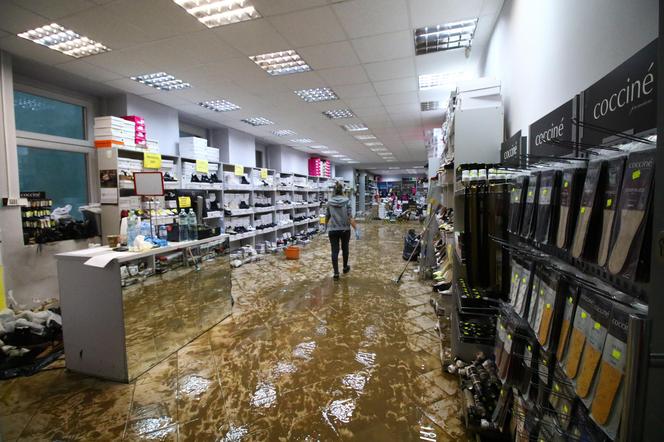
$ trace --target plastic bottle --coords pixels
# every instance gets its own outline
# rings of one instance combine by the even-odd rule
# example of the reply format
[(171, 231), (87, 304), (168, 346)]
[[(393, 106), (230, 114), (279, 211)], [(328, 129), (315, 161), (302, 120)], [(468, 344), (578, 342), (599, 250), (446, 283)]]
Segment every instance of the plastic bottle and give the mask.
[(159, 238), (163, 240), (167, 241), (167, 237), (168, 237), (166, 225), (162, 224), (159, 227), (158, 232), (159, 230)]
[(184, 209), (181, 209), (178, 217), (179, 237), (180, 242), (189, 240), (188, 229), (188, 217)]
[(134, 250), (134, 242), (138, 234), (139, 226), (138, 227), (139, 221), (138, 217), (134, 211), (130, 211), (128, 215), (127, 228), (127, 246), (130, 250)]
[(190, 208), (187, 217), (188, 217), (189, 237), (190, 240), (197, 240), (198, 238), (197, 225), (198, 224), (196, 215), (193, 210), (193, 209)]

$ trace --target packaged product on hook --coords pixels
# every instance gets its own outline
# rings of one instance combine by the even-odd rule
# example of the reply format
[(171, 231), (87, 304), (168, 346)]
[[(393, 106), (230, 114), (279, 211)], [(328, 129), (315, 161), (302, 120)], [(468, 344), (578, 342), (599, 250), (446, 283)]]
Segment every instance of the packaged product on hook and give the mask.
[(560, 337), (556, 354), (557, 361), (562, 361), (567, 347), (569, 338), (571, 334), (571, 327), (576, 308), (578, 293), (578, 287), (568, 281), (566, 281), (563, 293), (564, 297), (564, 306), (561, 326)]
[(560, 326), (562, 309), (560, 291), (560, 274), (552, 270), (542, 281), (543, 289), (543, 294), (539, 304), (538, 313), (538, 319), (536, 322), (535, 332), (541, 345), (545, 350), (554, 349), (557, 343), (559, 330)]
[(559, 191), (560, 171), (555, 169), (543, 171), (541, 174), (538, 199), (535, 237), (535, 241), (541, 244), (549, 244), (551, 241), (552, 233), (556, 231), (556, 224), (558, 220), (558, 206)]
[(590, 404), (589, 392), (595, 380), (598, 366), (603, 351), (611, 316), (612, 302), (598, 295), (595, 295), (595, 301), (590, 312), (591, 316), (590, 325), (587, 329), (586, 339), (580, 363), (578, 376), (575, 380), (575, 390), (577, 394), (584, 402), (588, 407)]
[(556, 238), (556, 247), (563, 249), (568, 248), (572, 238), (578, 214), (578, 209), (581, 197), (583, 187), (583, 183), (587, 168), (575, 167), (568, 168), (563, 171), (560, 195), (560, 206), (558, 228)]
[(570, 379), (576, 378), (586, 339), (591, 322), (590, 312), (594, 304), (594, 296), (584, 288), (579, 288), (579, 302), (575, 312), (573, 326), (567, 350), (564, 359), (564, 366), (565, 372)]
[(591, 416), (607, 433), (610, 437), (615, 438), (620, 420), (622, 397), (622, 391), (623, 379), (626, 367), (627, 351), (627, 339), (629, 327), (629, 316), (632, 310), (616, 305), (613, 309), (608, 334), (602, 355), (597, 382), (595, 383), (592, 394)]
[(626, 155), (621, 155), (607, 160), (604, 191), (600, 202), (603, 209), (602, 224), (602, 232), (599, 247), (597, 262), (600, 266), (605, 266), (608, 257), (609, 246), (612, 235), (615, 217), (616, 209), (618, 205), (619, 194), (624, 172), (625, 159)]
[(650, 149), (632, 151), (627, 159), (619, 201), (618, 215), (613, 231), (607, 267), (610, 273), (631, 279), (635, 279), (640, 259), (648, 259), (648, 250), (641, 250), (647, 233), (646, 228), (652, 197), (652, 191), (655, 173), (655, 149)]
[(532, 279), (530, 290), (530, 300), (528, 308), (528, 314), (527, 319), (530, 325), (531, 329), (535, 330), (535, 322), (537, 319), (537, 314), (539, 307), (539, 303), (543, 288), (542, 285), (541, 269), (538, 266), (534, 271), (534, 275)]
[(528, 181), (529, 177), (526, 175), (520, 175), (513, 179), (511, 194), (510, 195), (510, 212), (508, 226), (508, 231), (514, 234), (519, 234), (521, 226), (528, 187)]
[(521, 236), (527, 238), (532, 238), (535, 232), (538, 196), (540, 176), (540, 172), (533, 172), (529, 178), (526, 196), (523, 219), (521, 227)]
[(571, 251), (574, 258), (580, 258), (582, 255), (587, 258), (592, 257), (595, 249), (595, 243), (597, 239), (596, 229), (591, 228), (597, 220), (597, 215), (595, 210), (598, 193), (598, 188), (604, 169), (604, 160), (596, 160), (589, 163), (584, 185)]
[(523, 352), (523, 370), (521, 382), (518, 386), (519, 389), (524, 396), (534, 396), (534, 389), (532, 389), (535, 380), (534, 371), (538, 364), (539, 346), (537, 340), (533, 337), (526, 338), (526, 340)]
[(554, 378), (550, 394), (549, 401), (552, 409), (556, 412), (557, 420), (564, 431), (568, 431), (570, 425), (576, 397), (574, 390), (572, 386), (567, 379), (564, 373), (560, 367), (556, 366), (554, 370)]

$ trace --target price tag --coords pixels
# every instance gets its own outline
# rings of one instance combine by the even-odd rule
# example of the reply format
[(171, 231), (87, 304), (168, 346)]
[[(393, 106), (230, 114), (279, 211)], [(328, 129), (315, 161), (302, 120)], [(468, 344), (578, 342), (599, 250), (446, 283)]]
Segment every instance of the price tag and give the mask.
[(568, 302), (571, 306), (573, 303), (573, 297), (569, 296), (571, 297), (568, 297)]
[(584, 214), (586, 211), (586, 207), (581, 207), (580, 212), (582, 214)]
[(543, 189), (543, 194), (546, 196), (548, 193), (548, 189), (544, 188), (546, 189)]
[(144, 158), (143, 165), (145, 169), (161, 169), (162, 160), (161, 155), (157, 153), (152, 153), (144, 152)]
[(621, 359), (622, 355), (621, 351), (617, 349), (613, 349), (611, 353), (611, 355), (614, 359), (618, 361)]
[(587, 313), (585, 312), (581, 312), (581, 317), (582, 319), (586, 319), (587, 317)]
[(196, 160), (196, 172), (201, 173), (207, 174), (209, 170), (209, 164), (207, 160)]
[(564, 188), (568, 188), (569, 187), (569, 183), (570, 182), (566, 181), (564, 183)]
[(594, 327), (594, 329), (599, 330), (601, 328), (601, 324), (599, 322), (595, 322)]
[(551, 308), (551, 304), (549, 303), (546, 304), (546, 309), (550, 309)]
[(568, 414), (569, 410), (568, 406), (565, 403), (563, 406), (563, 412), (564, 414)]
[(641, 173), (640, 169), (638, 169), (633, 171), (631, 177), (632, 175), (632, 180), (636, 180), (641, 177)]
[(234, 168), (234, 174), (237, 176), (242, 176), (244, 173), (244, 167), (240, 165), (235, 165)]
[(191, 206), (191, 198), (188, 196), (184, 196), (182, 197), (178, 197), (178, 204), (180, 208), (190, 208)]
[(260, 172), (260, 178), (263, 179), (267, 179), (268, 177), (268, 170), (266, 169), (261, 169)]
[(606, 203), (606, 207), (608, 208), (612, 206), (612, 199), (610, 198), (608, 198)]

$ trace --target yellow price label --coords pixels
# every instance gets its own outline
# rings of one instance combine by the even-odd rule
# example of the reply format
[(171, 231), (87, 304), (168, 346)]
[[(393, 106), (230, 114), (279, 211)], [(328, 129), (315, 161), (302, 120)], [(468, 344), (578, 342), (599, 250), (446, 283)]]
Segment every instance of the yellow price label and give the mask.
[(582, 214), (584, 214), (586, 211), (586, 207), (581, 207), (580, 212)]
[(209, 170), (209, 164), (207, 160), (196, 160), (196, 172), (201, 173), (207, 174)]
[(549, 303), (546, 304), (546, 309), (551, 309), (551, 304)]
[(244, 173), (244, 167), (240, 165), (234, 165), (234, 174), (237, 176), (242, 176)]
[(512, 335), (510, 334), (508, 334), (508, 339), (511, 340), (512, 340)]
[(526, 283), (526, 279), (524, 276), (522, 279), (522, 283)]
[(561, 391), (560, 390), (560, 388), (558, 384), (556, 383), (554, 383), (554, 390), (557, 392)]
[(566, 181), (564, 183), (564, 188), (568, 188), (569, 187), (569, 183), (570, 182)]
[(573, 297), (569, 296), (571, 297), (568, 297), (568, 302), (570, 305), (573, 304)]
[(544, 293), (543, 288), (542, 290), (541, 288), (539, 293), (541, 297), (542, 295), (543, 297)]
[(533, 191), (529, 191), (528, 194), (528, 196), (532, 196), (533, 195)]
[(631, 177), (632, 175), (632, 180), (636, 180), (636, 179), (640, 178), (641, 174), (641, 171), (638, 169), (633, 171)]
[(178, 197), (178, 204), (180, 208), (190, 208), (191, 206), (191, 198), (188, 196), (181, 196), (183, 197)]
[(613, 349), (611, 353), (611, 355), (614, 359), (619, 360), (620, 360), (622, 355), (621, 351), (617, 349)]
[(587, 317), (587, 313), (585, 312), (581, 312), (581, 317), (582, 319), (586, 319)]
[(544, 190), (543, 188), (543, 195), (547, 195), (548, 191), (549, 190), (545, 188)]
[(529, 352), (532, 352), (532, 349), (531, 345), (528, 345), (527, 348)]
[(606, 207), (608, 208), (612, 206), (612, 199), (610, 198), (608, 198), (606, 203)]
[(260, 178), (263, 179), (267, 179), (268, 177), (268, 170), (266, 169), (261, 169), (260, 172)]
[(160, 169), (162, 164), (161, 154), (155, 153), (144, 152), (144, 156), (143, 165), (145, 169)]
[(595, 330), (599, 330), (601, 328), (601, 324), (599, 322), (595, 322), (594, 327)]
[(568, 406), (566, 404), (564, 405), (563, 406), (563, 412), (564, 414), (568, 414), (569, 410)]

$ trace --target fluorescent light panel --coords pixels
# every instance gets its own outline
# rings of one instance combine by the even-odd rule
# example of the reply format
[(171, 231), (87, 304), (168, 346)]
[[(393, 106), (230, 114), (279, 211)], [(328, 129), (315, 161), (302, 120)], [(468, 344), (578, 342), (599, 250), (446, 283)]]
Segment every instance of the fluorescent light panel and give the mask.
[(40, 27), (17, 34), (17, 36), (29, 40), (75, 58), (79, 58), (110, 51), (110, 49), (104, 45), (63, 27), (56, 23), (51, 24)]
[(296, 135), (296, 132), (287, 129), (284, 129), (280, 130), (272, 131), (272, 134), (279, 137)]
[(344, 109), (339, 109), (324, 111), (322, 114), (331, 119), (337, 119), (354, 118), (355, 116), (351, 109), (346, 108)]
[(310, 145), (312, 146), (307, 146), (311, 149), (317, 150), (320, 149), (327, 149), (327, 146), (323, 145)]
[(336, 154), (339, 152), (335, 150), (324, 150), (320, 152), (323, 154)]
[(284, 51), (262, 54), (248, 57), (269, 74), (275, 76), (306, 72), (311, 70), (310, 66), (305, 62), (295, 50), (288, 50)]
[(298, 143), (305, 144), (313, 142), (313, 140), (308, 138), (300, 138), (298, 139), (291, 139), (290, 142), (294, 143)]
[(334, 158), (345, 158), (346, 156), (342, 154), (332, 154), (334, 155), (330, 155)]
[(147, 86), (149, 86), (159, 90), (168, 91), (185, 89), (191, 87), (190, 84), (178, 79), (171, 75), (164, 72), (156, 72), (158, 73), (145, 74), (131, 77), (131, 79)]
[(440, 102), (438, 101), (429, 101), (425, 102), (421, 102), (421, 111), (430, 111), (439, 110), (440, 108)]
[(354, 137), (359, 140), (371, 140), (376, 139), (376, 136), (375, 136), (371, 134), (366, 134), (364, 135), (355, 135)]
[(435, 52), (461, 48), (470, 47), (477, 25), (478, 19), (467, 20), (420, 28), (415, 30), (415, 45), (416, 55), (422, 55)]
[(307, 102), (320, 102), (325, 101), (338, 100), (338, 96), (334, 92), (332, 89), (324, 87), (325, 88), (320, 88), (306, 89), (295, 91), (293, 92), (297, 95), (302, 99)]
[(226, 100), (210, 100), (208, 101), (200, 102), (199, 105), (205, 108), (218, 112), (225, 112), (237, 110), (241, 108), (233, 103)]
[(255, 8), (246, 0), (172, 0), (177, 4), (183, 8), (188, 12), (209, 28), (260, 18), (261, 16)]
[(256, 126), (260, 126), (271, 125), (275, 123), (263, 117), (252, 117), (250, 118), (242, 119), (241, 121), (256, 127)]
[(368, 143), (364, 143), (364, 145), (369, 147), (378, 146), (383, 146), (383, 143), (381, 142), (366, 142)]
[(370, 151), (375, 152), (386, 152), (387, 150), (387, 148), (383, 147), (377, 147), (373, 148), (370, 148)]
[(361, 123), (350, 123), (352, 124), (347, 124), (340, 126), (343, 128), (347, 131), (350, 132), (356, 132), (368, 130), (367, 126)]

